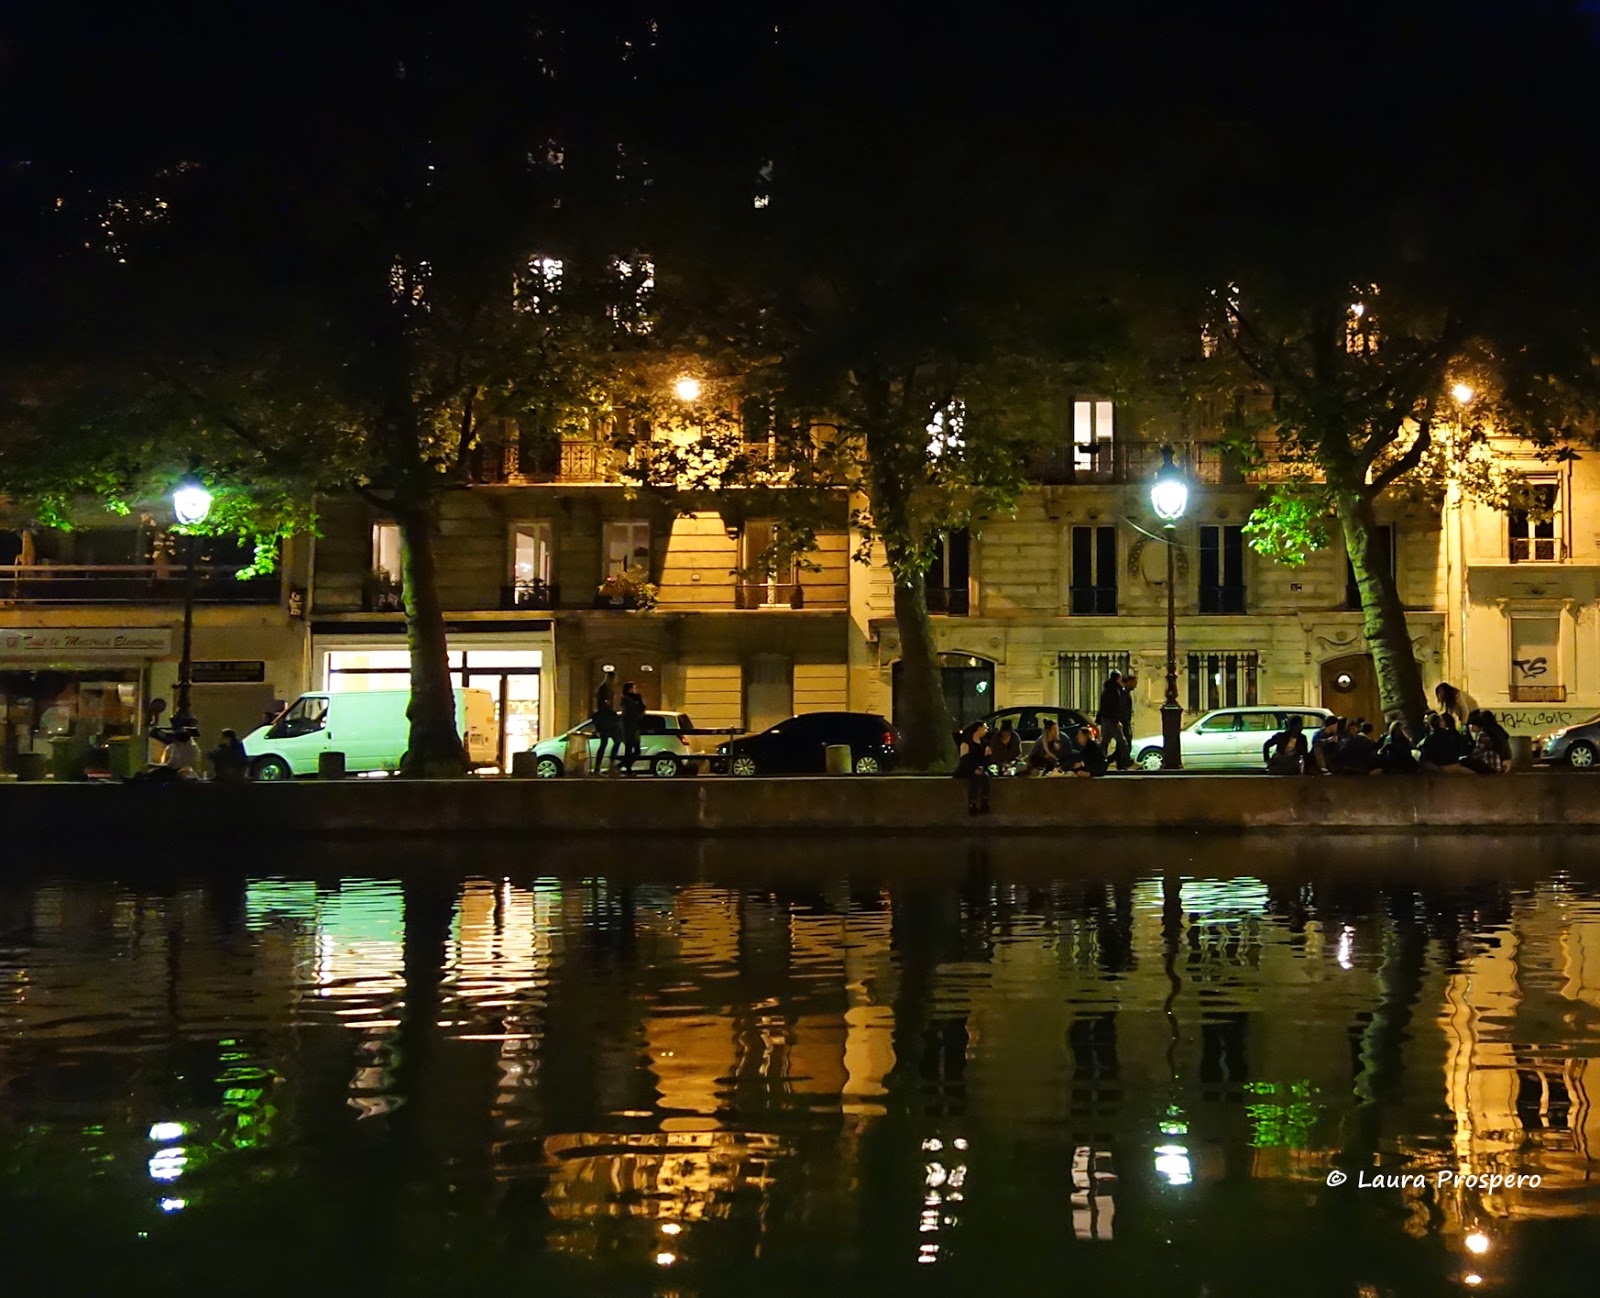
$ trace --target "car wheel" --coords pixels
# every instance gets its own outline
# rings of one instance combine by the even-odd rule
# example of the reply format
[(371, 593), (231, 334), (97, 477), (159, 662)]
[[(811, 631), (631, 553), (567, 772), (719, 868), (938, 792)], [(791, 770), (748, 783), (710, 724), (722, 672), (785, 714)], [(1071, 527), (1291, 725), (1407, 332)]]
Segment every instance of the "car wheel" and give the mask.
[(871, 754), (863, 754), (855, 759), (854, 766), (855, 773), (865, 775), (876, 775), (882, 773), (882, 766), (878, 758)]
[(731, 759), (730, 769), (733, 776), (747, 777), (757, 775), (757, 764), (754, 758), (748, 754), (738, 754)]
[(1144, 750), (1137, 756), (1138, 763), (1142, 769), (1149, 771), (1156, 771), (1162, 769), (1163, 755), (1163, 750), (1152, 747)]
[(292, 770), (283, 759), (275, 756), (265, 756), (255, 760), (250, 767), (250, 775), (253, 780), (267, 782), (285, 781), (292, 778)]
[(1587, 741), (1580, 740), (1572, 743), (1568, 750), (1567, 761), (1570, 766), (1576, 769), (1593, 769), (1600, 758), (1600, 752), (1595, 745)]
[(658, 756), (652, 759), (650, 768), (654, 776), (662, 778), (674, 778), (680, 773), (680, 763), (675, 756), (667, 754)]
[(560, 778), (564, 773), (564, 767), (559, 758), (551, 755), (538, 757), (535, 763), (534, 774), (536, 778), (545, 779)]

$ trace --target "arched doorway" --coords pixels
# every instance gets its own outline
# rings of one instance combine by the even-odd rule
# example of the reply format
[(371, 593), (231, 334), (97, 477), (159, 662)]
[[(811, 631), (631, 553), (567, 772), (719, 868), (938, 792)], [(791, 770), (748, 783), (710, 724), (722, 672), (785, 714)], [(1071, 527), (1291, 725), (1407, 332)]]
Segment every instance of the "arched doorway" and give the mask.
[(1346, 655), (1323, 662), (1321, 669), (1321, 705), (1340, 716), (1365, 718), (1381, 729), (1383, 712), (1373, 659), (1370, 654)]
[[(944, 653), (936, 656), (941, 668), (942, 685), (946, 704), (957, 726), (962, 727), (995, 710), (994, 694), (995, 664), (990, 660), (973, 655)], [(897, 660), (892, 667), (892, 694), (893, 720), (898, 722), (901, 716), (902, 662)]]

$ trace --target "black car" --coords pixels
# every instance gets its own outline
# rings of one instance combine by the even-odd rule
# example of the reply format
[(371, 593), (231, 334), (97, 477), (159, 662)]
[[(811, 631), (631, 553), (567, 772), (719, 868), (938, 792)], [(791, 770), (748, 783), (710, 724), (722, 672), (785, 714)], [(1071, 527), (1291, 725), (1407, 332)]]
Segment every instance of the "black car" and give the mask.
[(1099, 737), (1098, 727), (1084, 714), (1074, 709), (1056, 706), (1033, 705), (1003, 709), (990, 714), (982, 719), (991, 731), (998, 731), (1003, 721), (1010, 719), (1025, 749), (1036, 741), (1042, 732), (1042, 721), (1047, 718), (1052, 719), (1068, 734), (1083, 726), (1088, 726), (1095, 737)]
[(891, 769), (896, 758), (893, 726), (879, 715), (851, 712), (816, 712), (791, 717), (760, 733), (738, 738), (720, 746), (717, 752), (723, 768), (735, 775), (822, 774), (826, 769), (825, 748), (834, 745), (849, 745), (854, 772), (861, 774), (878, 774)]

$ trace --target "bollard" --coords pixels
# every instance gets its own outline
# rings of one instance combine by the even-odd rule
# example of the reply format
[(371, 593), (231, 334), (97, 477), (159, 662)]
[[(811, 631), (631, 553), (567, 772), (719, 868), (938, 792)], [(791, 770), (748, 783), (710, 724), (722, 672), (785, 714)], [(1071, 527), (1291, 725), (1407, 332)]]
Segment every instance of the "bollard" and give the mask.
[(537, 756), (531, 749), (513, 753), (511, 757), (511, 774), (514, 779), (535, 779)]
[(831, 775), (842, 774), (847, 775), (853, 773), (852, 749), (847, 745), (834, 744), (825, 746), (825, 772)]
[(1533, 766), (1533, 740), (1531, 736), (1513, 735), (1509, 737), (1511, 753), (1510, 769), (1514, 771), (1525, 771)]
[(331, 750), (318, 754), (318, 779), (335, 780), (346, 778), (346, 755), (343, 751)]

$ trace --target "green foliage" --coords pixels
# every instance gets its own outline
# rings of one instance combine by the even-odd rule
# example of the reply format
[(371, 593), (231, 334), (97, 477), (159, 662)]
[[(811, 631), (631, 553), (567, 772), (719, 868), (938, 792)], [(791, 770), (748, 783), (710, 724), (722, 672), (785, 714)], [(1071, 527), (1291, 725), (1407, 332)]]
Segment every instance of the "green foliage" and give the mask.
[(1331, 512), (1331, 505), (1326, 493), (1305, 482), (1276, 486), (1265, 502), (1253, 511), (1243, 530), (1256, 552), (1290, 567), (1302, 567), (1312, 553), (1326, 548), (1330, 541), (1328, 522)]

